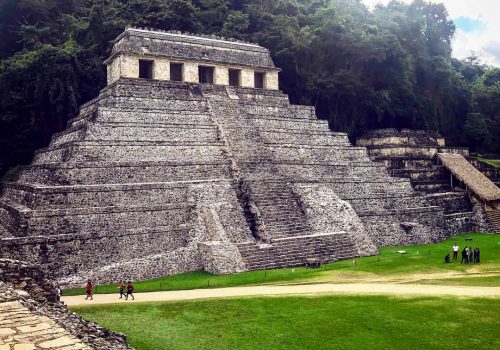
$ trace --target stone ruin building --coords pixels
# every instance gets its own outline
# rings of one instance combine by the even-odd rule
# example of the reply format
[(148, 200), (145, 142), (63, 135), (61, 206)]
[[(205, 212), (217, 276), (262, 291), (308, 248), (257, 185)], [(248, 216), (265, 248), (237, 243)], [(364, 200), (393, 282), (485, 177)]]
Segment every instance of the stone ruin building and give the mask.
[(433, 205), (443, 207), (446, 221), (457, 226), (447, 228), (457, 232), (483, 231), (500, 233), (500, 170), (480, 162), (470, 154), (467, 148), (446, 146), (444, 137), (434, 132), (419, 130), (412, 130), (380, 129), (371, 131), (357, 139), (357, 145), (366, 147), (372, 160), (383, 163), (391, 175), (397, 177), (408, 178), (415, 190), (426, 195), (427, 200)]
[(14, 182), (6, 186), (0, 199), (0, 248), (2, 257), (23, 260), (49, 268), (59, 282), (71, 285), (90, 277), (98, 283), (117, 280), (117, 276), (140, 279), (203, 269), (216, 274), (302, 265), (309, 257), (326, 261), (376, 254), (378, 246), (434, 242), (460, 230), (460, 220), (445, 214), (444, 208), (413, 188), (409, 179), (390, 176), (384, 165), (370, 159), (366, 147), (351, 145), (345, 133), (331, 132), (326, 121), (318, 120), (312, 106), (292, 105), (278, 87), (278, 72), (267, 49), (254, 44), (178, 33), (128, 29), (115, 39), (111, 57), (107, 60), (108, 84), (95, 99), (81, 106), (79, 115), (69, 121), (67, 130), (54, 135), (49, 146), (36, 152), (32, 163), (21, 170)]

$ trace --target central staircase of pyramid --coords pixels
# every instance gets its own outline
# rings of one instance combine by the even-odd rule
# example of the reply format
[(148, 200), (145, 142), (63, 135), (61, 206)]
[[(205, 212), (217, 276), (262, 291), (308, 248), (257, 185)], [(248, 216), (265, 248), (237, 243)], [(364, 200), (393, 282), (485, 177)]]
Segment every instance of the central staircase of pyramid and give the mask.
[[(240, 180), (244, 182), (244, 191), (256, 209), (249, 214), (253, 235), (264, 242), (295, 237), (304, 237), (316, 232), (323, 241), (321, 226), (311, 225), (312, 217), (325, 215), (304, 202), (302, 188), (312, 188), (320, 194), (329, 190), (338, 196), (337, 200), (348, 204), (350, 209), (338, 214), (338, 216), (355, 216), (364, 226), (366, 239), (354, 239), (352, 234), (336, 236), (334, 246), (339, 246), (339, 256), (354, 256), (356, 252), (374, 252), (369, 243), (362, 247), (359, 242), (374, 242), (376, 246), (430, 242), (441, 238), (439, 234), (443, 219), (443, 213), (440, 207), (429, 204), (425, 197), (416, 193), (407, 179), (397, 179), (390, 176), (383, 165), (370, 161), (366, 148), (351, 146), (346, 133), (330, 132), (326, 121), (317, 120), (314, 108), (309, 106), (291, 105), (286, 96), (276, 92), (246, 91), (232, 87), (229, 96), (239, 97), (227, 100), (227, 88), (204, 85), (201, 89), (210, 100), (211, 111), (217, 123), (224, 131), (225, 140), (234, 155), (234, 164)], [(349, 231), (349, 223), (336, 223), (330, 226), (341, 232)], [(271, 249), (264, 244), (263, 249)]]
[(390, 177), (383, 165), (370, 161), (366, 148), (352, 146), (345, 133), (330, 132), (326, 122), (317, 119), (313, 107), (292, 105), (281, 91), (122, 78), (101, 91), (97, 98), (82, 106), (79, 115), (68, 122), (68, 129), (53, 136), (50, 146), (37, 152), (31, 164), (22, 169), (14, 182), (6, 186), (0, 199), (0, 246), (4, 257), (25, 260), (48, 266), (63, 284), (79, 283), (87, 277), (100, 282), (123, 278), (142, 279), (201, 269), (219, 273), (302, 265), (309, 258), (331, 261), (376, 253), (376, 246), (431, 242), (443, 238), (443, 210), (413, 190), (408, 179)]

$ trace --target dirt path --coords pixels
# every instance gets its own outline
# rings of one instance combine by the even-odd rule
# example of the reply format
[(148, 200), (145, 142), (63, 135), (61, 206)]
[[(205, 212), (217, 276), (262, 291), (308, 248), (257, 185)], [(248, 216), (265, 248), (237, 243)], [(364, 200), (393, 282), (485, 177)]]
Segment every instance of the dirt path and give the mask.
[(84, 296), (70, 296), (62, 298), (66, 305), (71, 306), (120, 303), (155, 301), (173, 301), (212, 298), (276, 295), (299, 295), (332, 294), (379, 294), (401, 296), (411, 296), (418, 295), (441, 296), (480, 297), (500, 297), (500, 287), (443, 286), (439, 285), (409, 285), (382, 283), (359, 283), (337, 284), (324, 283), (319, 284), (276, 285), (220, 288), (214, 289), (202, 289), (179, 291), (168, 291), (144, 293), (137, 293), (135, 301), (130, 300), (126, 301), (118, 299), (118, 294), (96, 294), (93, 301), (86, 301)]

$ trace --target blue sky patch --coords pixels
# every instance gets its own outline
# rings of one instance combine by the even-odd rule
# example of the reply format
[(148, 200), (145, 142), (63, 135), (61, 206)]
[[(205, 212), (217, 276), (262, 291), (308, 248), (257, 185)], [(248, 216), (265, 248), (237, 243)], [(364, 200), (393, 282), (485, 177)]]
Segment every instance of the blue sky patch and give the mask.
[(486, 22), (479, 19), (476, 19), (462, 16), (455, 19), (454, 20), (456, 27), (467, 33), (474, 32), (480, 32), (486, 29), (487, 24)]

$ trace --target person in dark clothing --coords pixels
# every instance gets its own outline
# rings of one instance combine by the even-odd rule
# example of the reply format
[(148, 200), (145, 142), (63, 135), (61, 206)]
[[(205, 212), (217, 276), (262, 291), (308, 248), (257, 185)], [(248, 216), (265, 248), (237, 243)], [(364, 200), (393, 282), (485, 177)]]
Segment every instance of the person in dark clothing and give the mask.
[(447, 254), (445, 257), (445, 263), (450, 263), (450, 254)]
[(127, 287), (127, 294), (125, 300), (128, 300), (129, 295), (131, 298), (132, 296), (132, 300), (135, 300), (134, 295), (133, 297), (134, 288), (131, 281), (129, 281)]
[(125, 287), (124, 281), (121, 280), (118, 287), (120, 292), (120, 299), (122, 299), (122, 295), (124, 297), (126, 297), (126, 294), (124, 293)]
[(475, 262), (474, 259), (474, 255), (473, 257), (474, 252), (472, 248), (473, 247), (469, 247), (469, 255), (468, 259), (469, 263), (473, 263)]
[(480, 249), (478, 248), (476, 248), (477, 252), (477, 263), (480, 263)]
[(468, 262), (468, 257), (467, 252), (465, 247), (464, 249), (463, 249), (461, 254), (462, 254), (461, 264), (465, 263), (466, 265)]

